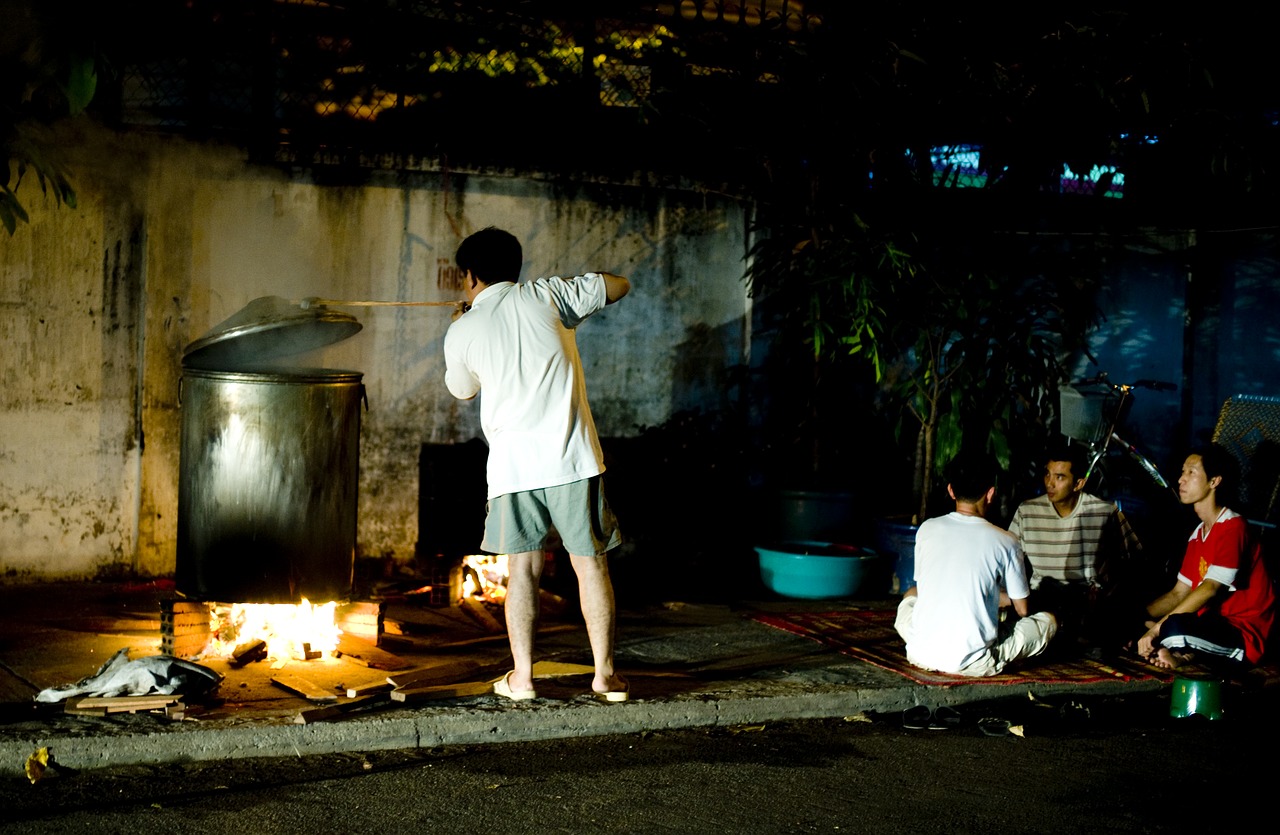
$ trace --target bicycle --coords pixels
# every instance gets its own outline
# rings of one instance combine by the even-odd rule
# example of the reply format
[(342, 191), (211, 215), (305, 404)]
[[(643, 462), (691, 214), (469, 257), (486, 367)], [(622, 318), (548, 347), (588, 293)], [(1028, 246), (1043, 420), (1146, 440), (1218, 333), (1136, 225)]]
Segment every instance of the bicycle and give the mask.
[[(1133, 402), (1135, 389), (1143, 388), (1155, 391), (1170, 392), (1178, 390), (1174, 383), (1144, 379), (1129, 383), (1113, 383), (1105, 371), (1094, 376), (1060, 388), (1059, 397), (1060, 424), (1063, 435), (1087, 447), (1086, 491), (1101, 495), (1114, 491), (1108, 483), (1108, 457), (1116, 447), (1133, 460), (1150, 479), (1161, 488), (1176, 495), (1176, 488), (1170, 486), (1154, 463), (1135, 446), (1122, 438), (1117, 431), (1126, 418)], [(1077, 389), (1095, 386), (1101, 388), (1082, 392)]]

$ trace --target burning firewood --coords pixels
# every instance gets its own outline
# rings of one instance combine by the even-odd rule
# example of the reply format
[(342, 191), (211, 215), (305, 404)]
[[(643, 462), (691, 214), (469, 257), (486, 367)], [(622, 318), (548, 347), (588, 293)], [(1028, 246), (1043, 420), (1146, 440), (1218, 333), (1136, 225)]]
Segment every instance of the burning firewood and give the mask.
[(335, 646), (341, 633), (334, 620), (335, 602), (316, 605), (304, 598), (297, 604), (222, 603), (212, 605), (212, 640), (207, 651), (214, 657), (230, 657), (242, 646), (251, 645), (258, 640), (265, 642), (267, 655), (281, 662), (293, 657), (302, 660), (323, 656)]
[(239, 666), (267, 658), (267, 643), (260, 638), (237, 645), (233, 652), (229, 663), (235, 666)]

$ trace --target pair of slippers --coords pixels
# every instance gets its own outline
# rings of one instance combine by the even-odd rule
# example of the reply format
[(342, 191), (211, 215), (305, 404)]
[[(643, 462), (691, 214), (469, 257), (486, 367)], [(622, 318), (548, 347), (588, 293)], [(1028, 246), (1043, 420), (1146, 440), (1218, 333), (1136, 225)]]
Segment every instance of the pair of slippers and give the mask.
[(925, 705), (917, 705), (903, 712), (902, 723), (904, 728), (912, 730), (944, 730), (958, 727), (961, 723), (961, 714), (954, 708), (946, 705), (942, 705), (932, 711)]
[[(494, 694), (513, 701), (533, 700), (537, 698), (537, 693), (535, 689), (517, 690), (512, 688), (509, 680), (514, 671), (510, 671), (493, 684)], [(629, 701), (629, 683), (624, 681), (621, 689), (594, 693), (597, 697), (607, 702), (617, 703)]]

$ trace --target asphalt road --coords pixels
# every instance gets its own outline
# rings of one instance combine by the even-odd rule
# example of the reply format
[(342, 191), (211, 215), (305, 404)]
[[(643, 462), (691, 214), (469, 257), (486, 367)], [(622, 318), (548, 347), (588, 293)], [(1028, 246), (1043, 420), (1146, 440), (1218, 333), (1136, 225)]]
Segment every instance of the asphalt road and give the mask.
[[(108, 769), (72, 774), (54, 767), (37, 784), (13, 777), (0, 784), (0, 832), (144, 833), (657, 832), (1122, 832), (1174, 832), (1221, 821), (1274, 791), (1274, 762), (1280, 730), (1277, 712), (1258, 702), (1219, 721), (1169, 718), (1167, 696), (1037, 702), (1021, 697), (963, 707), (960, 727), (942, 730), (906, 730), (897, 714), (760, 726), (672, 731), (551, 741)], [(977, 724), (984, 717), (1009, 721), (1011, 733), (992, 737)], [(985, 725), (987, 731), (1003, 731), (1003, 722)]]

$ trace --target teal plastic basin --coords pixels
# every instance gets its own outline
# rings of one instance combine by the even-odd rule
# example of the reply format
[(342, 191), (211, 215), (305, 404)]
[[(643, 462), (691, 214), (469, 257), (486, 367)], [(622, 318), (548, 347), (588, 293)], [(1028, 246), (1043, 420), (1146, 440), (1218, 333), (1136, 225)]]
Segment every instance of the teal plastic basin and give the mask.
[(838, 543), (805, 541), (779, 543), (756, 547), (762, 581), (770, 590), (785, 597), (805, 599), (833, 599), (853, 596), (858, 590), (873, 562), (881, 557), (873, 550)]

